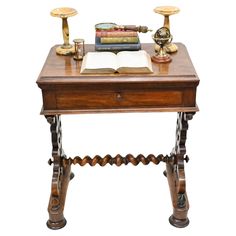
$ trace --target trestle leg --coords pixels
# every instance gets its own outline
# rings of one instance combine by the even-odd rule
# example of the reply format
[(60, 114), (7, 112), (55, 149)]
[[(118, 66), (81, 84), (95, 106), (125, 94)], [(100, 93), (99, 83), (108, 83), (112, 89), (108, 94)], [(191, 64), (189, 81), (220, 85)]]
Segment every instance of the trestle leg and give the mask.
[(71, 165), (66, 165), (63, 161), (66, 157), (63, 151), (62, 146), (62, 135), (61, 126), (60, 115), (55, 115), (53, 116), (46, 116), (47, 121), (50, 123), (51, 127), (52, 147), (53, 147), (52, 152), (52, 156), (53, 160), (50, 159), (49, 164), (53, 164), (53, 172), (51, 188), (51, 193), (48, 208), (49, 215), (49, 219), (47, 222), (47, 226), (51, 229), (60, 229), (66, 225), (66, 220), (63, 213), (68, 185), (71, 178), (73, 178), (73, 173), (71, 173)]
[(186, 149), (185, 142), (186, 144), (188, 125), (188, 121), (192, 119), (192, 118), (195, 113), (191, 113), (179, 112), (178, 115), (176, 131), (176, 140), (175, 147), (172, 152), (175, 157), (173, 162), (166, 163), (166, 175), (168, 180), (173, 208), (173, 214), (170, 216), (169, 221), (173, 226), (181, 228), (185, 227), (189, 224), (189, 220), (187, 216), (189, 208), (189, 204), (186, 189), (186, 184), (184, 166), (184, 161), (188, 161), (188, 156), (186, 156)]

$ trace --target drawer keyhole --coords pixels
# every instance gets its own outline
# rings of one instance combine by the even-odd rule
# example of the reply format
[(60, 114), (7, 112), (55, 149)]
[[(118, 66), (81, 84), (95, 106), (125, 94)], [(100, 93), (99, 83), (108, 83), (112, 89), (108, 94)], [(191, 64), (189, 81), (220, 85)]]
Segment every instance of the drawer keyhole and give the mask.
[(117, 93), (116, 95), (116, 99), (117, 101), (121, 101), (122, 100), (122, 96), (121, 93)]

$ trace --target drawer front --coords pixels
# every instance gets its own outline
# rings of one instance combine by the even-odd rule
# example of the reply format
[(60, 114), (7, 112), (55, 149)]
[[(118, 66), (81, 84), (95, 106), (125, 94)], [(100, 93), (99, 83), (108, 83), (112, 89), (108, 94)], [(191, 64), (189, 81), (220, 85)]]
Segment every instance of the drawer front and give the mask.
[(57, 91), (55, 96), (56, 106), (57, 109), (62, 110), (96, 109), (105, 109), (128, 108), (132, 108), (165, 107), (174, 107), (183, 106), (184, 99), (183, 98), (184, 91), (181, 90), (179, 91), (168, 90), (164, 91), (152, 90), (147, 91), (87, 91), (89, 92), (81, 91)]

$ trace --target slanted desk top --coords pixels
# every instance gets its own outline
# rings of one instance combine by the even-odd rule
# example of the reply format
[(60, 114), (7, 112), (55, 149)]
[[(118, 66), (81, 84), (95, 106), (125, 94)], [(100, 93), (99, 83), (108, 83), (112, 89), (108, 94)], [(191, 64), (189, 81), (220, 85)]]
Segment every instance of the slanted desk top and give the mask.
[[(153, 111), (188, 112), (195, 112), (199, 110), (196, 104), (196, 90), (199, 83), (199, 80), (187, 51), (186, 47), (182, 44), (177, 44), (179, 49), (177, 53), (172, 54), (172, 62), (165, 64), (153, 64), (153, 74), (95, 74), (85, 75), (80, 73), (81, 62), (75, 61), (71, 56), (58, 56), (55, 51), (55, 46), (50, 51), (48, 57), (37, 81), (38, 86), (42, 89), (43, 101), (43, 108), (41, 113), (45, 115), (62, 114), (71, 114), (101, 112), (140, 112)], [(150, 55), (154, 55), (154, 44), (143, 44), (142, 49), (146, 50)], [(90, 51), (94, 51), (94, 45), (85, 45), (86, 52)]]

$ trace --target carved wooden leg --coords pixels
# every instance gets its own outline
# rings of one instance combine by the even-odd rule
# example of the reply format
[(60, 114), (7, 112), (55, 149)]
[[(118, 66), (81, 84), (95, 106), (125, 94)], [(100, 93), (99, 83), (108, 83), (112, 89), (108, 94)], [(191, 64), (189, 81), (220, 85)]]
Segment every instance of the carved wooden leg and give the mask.
[(185, 174), (184, 167), (184, 161), (188, 161), (188, 156), (185, 156), (186, 152), (186, 148), (185, 145), (187, 137), (188, 123), (188, 119), (190, 121), (195, 113), (189, 113), (179, 112), (178, 115), (176, 131), (176, 142), (175, 147), (172, 152), (175, 157), (173, 163), (166, 163), (166, 170), (171, 196), (173, 207), (173, 213), (169, 219), (170, 223), (174, 226), (180, 228), (185, 227), (189, 224), (189, 220), (187, 216), (188, 211), (189, 207), (189, 204), (186, 191)]
[(63, 151), (62, 146), (62, 137), (61, 126), (60, 115), (56, 115), (52, 116), (46, 116), (47, 121), (50, 123), (51, 127), (52, 147), (52, 154), (53, 160), (49, 160), (49, 164), (53, 164), (53, 174), (52, 178), (51, 193), (48, 208), (49, 215), (49, 219), (47, 222), (47, 226), (51, 229), (59, 229), (65, 226), (66, 220), (63, 214), (66, 196), (68, 184), (72, 176), (71, 173), (71, 169), (70, 165), (64, 165), (63, 161), (66, 157)]

